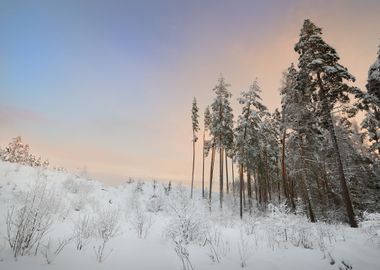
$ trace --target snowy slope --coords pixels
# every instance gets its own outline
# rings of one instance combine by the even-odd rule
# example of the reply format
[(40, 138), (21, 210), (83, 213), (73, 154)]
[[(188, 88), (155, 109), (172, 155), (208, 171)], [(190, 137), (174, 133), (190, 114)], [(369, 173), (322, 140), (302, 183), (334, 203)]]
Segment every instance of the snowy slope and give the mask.
[[(310, 224), (304, 217), (288, 214), (284, 206), (272, 207), (266, 214), (255, 211), (251, 218), (246, 217), (244, 221), (239, 221), (237, 207), (233, 198), (228, 197), (223, 212), (219, 212), (216, 201), (210, 214), (208, 203), (200, 199), (189, 200), (189, 189), (181, 187), (173, 187), (170, 191), (161, 183), (149, 182), (143, 183), (139, 182), (125, 183), (118, 187), (111, 187), (68, 173), (45, 170), (0, 162), (0, 269), (58, 269), (185, 269), (239, 269), (243, 266), (247, 269), (348, 269), (359, 269), (374, 270), (380, 269), (380, 246), (379, 231), (380, 225), (378, 215), (371, 215), (372, 219), (362, 223), (360, 229), (352, 229), (345, 225), (320, 223)], [(27, 201), (30, 207), (30, 190), (36, 190), (36, 183), (45, 189), (43, 193), (47, 200), (42, 200), (41, 209), (46, 209), (52, 222), (35, 255), (35, 247), (26, 254), (15, 259), (7, 239), (7, 215), (10, 209), (19, 210)], [(109, 229), (111, 225), (115, 225), (115, 235), (110, 237), (105, 246), (103, 259), (100, 264), (96, 252), (103, 242), (99, 232)], [(84, 248), (77, 250), (78, 224), (87, 219), (89, 237), (83, 241)], [(60, 241), (67, 240), (67, 246), (55, 257), (54, 252)], [(196, 192), (194, 198), (200, 198), (200, 193)]]

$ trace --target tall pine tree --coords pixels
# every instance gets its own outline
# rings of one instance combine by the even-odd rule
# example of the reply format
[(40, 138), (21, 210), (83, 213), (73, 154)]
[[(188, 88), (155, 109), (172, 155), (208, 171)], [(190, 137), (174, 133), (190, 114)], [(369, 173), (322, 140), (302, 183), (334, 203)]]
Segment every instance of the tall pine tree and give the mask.
[[(240, 216), (242, 219), (243, 213), (243, 202), (244, 172), (245, 169), (249, 175), (252, 170), (259, 153), (259, 131), (262, 124), (262, 118), (267, 115), (267, 109), (261, 102), (261, 98), (259, 95), (261, 91), (256, 79), (247, 91), (241, 93), (241, 96), (238, 100), (242, 107), (242, 113), (238, 118), (237, 126), (235, 130), (235, 151), (234, 155), (239, 167), (239, 171), (240, 183), (239, 187), (240, 199)], [(252, 202), (251, 192), (249, 192), (249, 206), (251, 206)]]
[(338, 63), (339, 58), (335, 50), (322, 39), (322, 30), (309, 20), (305, 20), (301, 32), (299, 41), (295, 46), (295, 50), (299, 55), (299, 77), (302, 82), (302, 87), (311, 94), (311, 101), (314, 106), (316, 115), (320, 122), (321, 126), (328, 130), (330, 134), (332, 145), (335, 151), (336, 157), (336, 163), (338, 170), (343, 200), (345, 205), (349, 223), (353, 228), (358, 226), (354, 213), (345, 175), (343, 168), (340, 151), (334, 127), (332, 112), (336, 103), (344, 104), (350, 102), (349, 94), (358, 94), (358, 89), (347, 84), (347, 82), (356, 80), (347, 69)]
[(369, 70), (368, 75), (368, 81), (366, 87), (368, 92), (364, 94), (363, 103), (362, 107), (365, 109), (366, 113), (365, 117), (362, 122), (362, 128), (366, 129), (366, 133), (370, 146), (370, 150), (375, 153), (377, 150), (378, 158), (380, 155), (380, 45), (379, 47), (378, 56), (376, 60)]
[(197, 133), (199, 130), (199, 126), (198, 117), (199, 119), (198, 110), (199, 110), (197, 104), (195, 96), (193, 99), (192, 106), (192, 117), (191, 115), (192, 123), (192, 129), (193, 137), (192, 141), (193, 149), (192, 170), (191, 192), (191, 199), (193, 196), (194, 179), (195, 159), (195, 144), (198, 139), (197, 134)]
[(230, 103), (231, 94), (227, 88), (231, 86), (227, 83), (226, 83), (223, 77), (220, 77), (217, 84), (213, 89), (216, 95), (215, 99), (211, 105), (211, 111), (212, 119), (210, 128), (210, 132), (214, 142), (215, 146), (219, 151), (219, 159), (220, 179), (219, 183), (220, 191), (220, 209), (223, 205), (223, 161), (224, 153), (225, 149), (230, 149), (233, 141), (233, 116), (232, 109)]

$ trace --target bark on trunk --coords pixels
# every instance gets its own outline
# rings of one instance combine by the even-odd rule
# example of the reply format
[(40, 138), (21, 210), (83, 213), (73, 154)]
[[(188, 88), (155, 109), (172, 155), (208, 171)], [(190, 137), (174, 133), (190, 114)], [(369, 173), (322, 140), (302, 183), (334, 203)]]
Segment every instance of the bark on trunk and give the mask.
[(286, 199), (288, 206), (290, 202), (289, 193), (289, 189), (287, 181), (287, 177), (285, 161), (285, 143), (286, 131), (284, 128), (282, 139), (282, 147), (281, 164), (282, 180), (283, 188), (283, 192)]
[(308, 188), (306, 182), (307, 181), (306, 168), (304, 156), (304, 151), (302, 135), (300, 135), (300, 152), (303, 169), (302, 167), (302, 174), (301, 181), (302, 191), (304, 199), (304, 201), (306, 204), (308, 208), (308, 215), (310, 219), (311, 222), (315, 222), (315, 216), (313, 210), (309, 193)]
[(226, 152), (225, 154), (225, 160), (226, 176), (226, 191), (228, 195), (229, 193), (229, 186), (228, 171), (228, 157)]
[(203, 142), (202, 159), (202, 197), (204, 200), (205, 196), (204, 181), (205, 175), (205, 130), (203, 133)]
[(240, 199), (240, 217), (242, 220), (243, 214), (243, 185), (244, 181), (243, 170), (243, 166), (244, 165), (240, 164), (239, 171), (240, 183), (239, 187)]
[(209, 190), (209, 197), (210, 207), (211, 209), (212, 195), (212, 189), (213, 173), (214, 168), (215, 154), (215, 146), (212, 146), (211, 162), (210, 169), (210, 173)]
[(234, 173), (234, 168), (233, 157), (231, 157), (231, 164), (232, 180), (232, 191), (234, 197), (235, 195), (235, 188)]
[(224, 173), (223, 168), (223, 147), (220, 147), (220, 158), (219, 156), (220, 162), (220, 192), (219, 196), (220, 200), (220, 208), (224, 207), (223, 206), (223, 171)]
[(250, 213), (251, 213), (252, 207), (252, 193), (251, 176), (249, 170), (247, 170), (247, 183), (248, 199), (248, 205)]
[(191, 189), (191, 197), (190, 195), (191, 199), (193, 197), (193, 193), (194, 179), (194, 175), (195, 159), (195, 135), (193, 131), (193, 152), (192, 167), (192, 174)]
[[(346, 209), (349, 222), (350, 226), (357, 229), (358, 225), (354, 214), (352, 203), (350, 196), (348, 187), (346, 181), (343, 169), (342, 161), (341, 160), (339, 148), (335, 132), (333, 125), (330, 131), (330, 134), (332, 138), (333, 145), (336, 155), (337, 162), (340, 181), (342, 192), (342, 194)], [(332, 118), (331, 121), (332, 123)]]

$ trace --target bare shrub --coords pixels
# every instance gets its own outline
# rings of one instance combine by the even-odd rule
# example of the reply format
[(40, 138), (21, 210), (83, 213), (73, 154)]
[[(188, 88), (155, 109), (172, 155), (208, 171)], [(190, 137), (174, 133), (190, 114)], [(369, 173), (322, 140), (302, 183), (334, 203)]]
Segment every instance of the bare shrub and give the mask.
[(93, 246), (95, 253), (97, 262), (101, 263), (111, 254), (112, 250), (106, 254), (105, 251), (105, 247), (109, 240), (116, 236), (119, 230), (118, 224), (119, 222), (119, 213), (118, 209), (107, 208), (100, 211), (99, 212), (94, 224), (94, 228), (95, 236), (100, 240), (100, 244)]
[(368, 235), (368, 241), (369, 241), (377, 247), (380, 247), (380, 213), (370, 213), (364, 212), (363, 215), (364, 219), (363, 220), (360, 224), (360, 228)]
[(143, 239), (141, 238), (146, 238), (152, 225), (152, 215), (144, 210), (142, 206), (137, 202), (133, 206), (130, 222), (134, 230), (136, 231), (138, 238)]
[(209, 256), (212, 261), (213, 262), (220, 263), (221, 259), (226, 256), (230, 249), (230, 246), (228, 241), (224, 241), (223, 238), (222, 234), (219, 229), (213, 228), (209, 230), (208, 229), (205, 240), (205, 245), (207, 245), (209, 249)]
[(248, 259), (252, 256), (252, 248), (248, 238), (247, 235), (244, 234), (243, 231), (240, 231), (240, 236), (238, 244), (238, 250), (240, 262), (240, 266), (243, 268), (247, 267), (247, 263)]
[(41, 250), (42, 248), (41, 253), (45, 259), (47, 263), (47, 264), (51, 264), (56, 258), (70, 242), (71, 242), (72, 238), (65, 237), (62, 239), (53, 240), (49, 238), (47, 244), (43, 244)]
[(183, 239), (179, 238), (175, 238), (177, 239), (173, 239), (175, 245), (174, 249), (181, 262), (183, 270), (192, 270), (194, 269), (189, 258), (189, 252), (186, 246), (186, 245), (183, 244)]
[(204, 243), (205, 236), (207, 231), (203, 216), (202, 215), (202, 209), (201, 209), (195, 205), (194, 200), (190, 200), (187, 193), (183, 187), (179, 186), (172, 194), (171, 200), (169, 201), (168, 206), (172, 216), (173, 216), (170, 222), (165, 231), (165, 236), (170, 239), (177, 239), (179, 236), (182, 240), (182, 244), (196, 243), (200, 244)]
[(77, 221), (75, 222), (73, 232), (73, 239), (75, 243), (77, 250), (82, 250), (89, 243), (90, 239), (94, 232), (93, 231), (93, 221), (88, 215), (84, 215), (86, 216), (79, 217)]
[(45, 181), (38, 181), (29, 192), (23, 193), (21, 195), (21, 205), (19, 206), (14, 205), (9, 208), (6, 216), (7, 236), (8, 241), (13, 253), (14, 257), (26, 255), (32, 252), (36, 255), (41, 242), (51, 226), (53, 219), (53, 211), (56, 207), (55, 196), (51, 191), (47, 190), (46, 183)]

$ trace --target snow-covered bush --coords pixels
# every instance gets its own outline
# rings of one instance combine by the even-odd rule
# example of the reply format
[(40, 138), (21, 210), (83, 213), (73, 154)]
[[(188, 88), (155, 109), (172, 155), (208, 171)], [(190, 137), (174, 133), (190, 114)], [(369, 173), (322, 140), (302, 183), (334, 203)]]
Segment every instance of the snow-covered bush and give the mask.
[(203, 217), (201, 208), (196, 206), (194, 200), (189, 199), (188, 193), (181, 185), (173, 193), (168, 203), (169, 212), (172, 216), (171, 220), (165, 231), (165, 236), (170, 239), (174, 239), (181, 238), (183, 244), (196, 243), (203, 243), (207, 231), (204, 217)]
[(105, 208), (97, 212), (98, 213), (94, 223), (94, 231), (96, 238), (101, 242), (93, 247), (95, 252), (97, 262), (101, 263), (109, 256), (112, 251), (112, 249), (109, 253), (105, 254), (105, 248), (108, 241), (115, 237), (119, 231), (119, 209)]
[(34, 167), (43, 167), (45, 168), (49, 166), (49, 160), (42, 161), (41, 157), (37, 157), (29, 152), (30, 148), (28, 144), (24, 144), (20, 136), (19, 136), (12, 139), (12, 140), (5, 149), (0, 151), (0, 159), (4, 161), (21, 164), (22, 165), (26, 165)]
[(149, 199), (148, 203), (147, 204), (147, 210), (151, 212), (156, 213), (163, 210), (164, 206), (164, 202), (163, 197), (157, 194), (153, 194)]
[(253, 249), (248, 236), (241, 230), (240, 232), (240, 236), (237, 246), (238, 244), (238, 250), (240, 262), (240, 266), (243, 268), (247, 267), (247, 262), (249, 258), (253, 255)]
[(135, 188), (134, 193), (142, 193), (143, 191), (144, 182), (140, 182), (140, 181), (136, 183), (136, 187)]
[(268, 235), (268, 242), (269, 246), (273, 249), (280, 246), (280, 243), (285, 243), (288, 241), (289, 229), (290, 231), (289, 225), (290, 219), (292, 215), (291, 215), (289, 210), (284, 203), (278, 205), (270, 204), (268, 206), (269, 215), (268, 213), (269, 220), (268, 218), (268, 223), (266, 227)]
[(41, 250), (42, 248), (41, 253), (45, 259), (47, 263), (47, 264), (51, 264), (55, 259), (71, 241), (73, 239), (68, 237), (64, 237), (63, 239), (58, 239), (54, 240), (49, 238), (49, 239), (46, 244), (43, 244)]
[(369, 239), (369, 241), (373, 243), (375, 246), (380, 247), (380, 213), (370, 213), (364, 212), (363, 215), (363, 220), (360, 224), (360, 226), (364, 232), (368, 235)]
[(63, 184), (66, 189), (67, 190), (71, 193), (73, 194), (71, 202), (72, 206), (72, 207), (75, 211), (79, 211), (83, 209), (83, 207), (87, 204), (88, 200), (88, 196), (93, 189), (93, 186), (89, 181), (81, 179), (76, 176), (74, 177), (68, 177)]
[(6, 218), (7, 234), (7, 238), (10, 246), (13, 252), (14, 257), (30, 254), (32, 252), (37, 253), (42, 240), (51, 226), (53, 221), (53, 214), (57, 207), (57, 203), (55, 199), (55, 194), (51, 191), (47, 189), (46, 181), (37, 181), (30, 191), (20, 194), (20, 205), (12, 205), (8, 210)]
[(229, 242), (224, 240), (223, 237), (222, 232), (218, 229), (214, 227), (211, 227), (207, 232), (205, 240), (205, 244), (209, 249), (209, 256), (213, 263), (214, 262), (220, 263), (221, 259), (227, 255), (230, 250), (230, 246)]
[(88, 216), (90, 215), (83, 215), (85, 216), (80, 216), (76, 221), (74, 225), (73, 232), (73, 239), (76, 246), (77, 250), (82, 250), (89, 243), (90, 239), (93, 234), (93, 220)]
[(182, 264), (182, 269), (185, 270), (192, 270), (194, 269), (189, 258), (189, 254), (190, 256), (188, 249), (184, 243), (182, 238), (179, 237), (174, 239), (173, 240), (175, 244), (174, 249), (177, 255), (180, 259)]
[(146, 210), (142, 202), (140, 201), (139, 196), (135, 196), (132, 200), (132, 211), (130, 217), (130, 222), (134, 230), (136, 231), (138, 238), (146, 238), (147, 235), (152, 225), (152, 214), (146, 211)]

